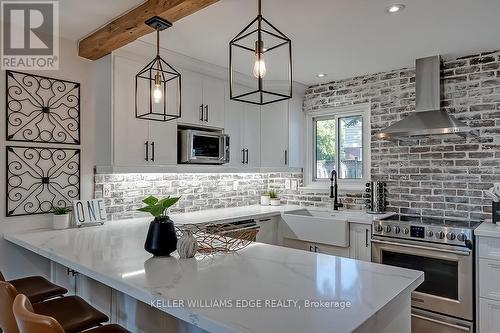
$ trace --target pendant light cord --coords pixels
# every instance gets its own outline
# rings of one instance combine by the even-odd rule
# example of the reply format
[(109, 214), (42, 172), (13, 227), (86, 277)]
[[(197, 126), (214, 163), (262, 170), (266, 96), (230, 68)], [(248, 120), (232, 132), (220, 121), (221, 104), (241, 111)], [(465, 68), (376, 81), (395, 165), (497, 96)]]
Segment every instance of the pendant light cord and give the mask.
[(259, 16), (262, 15), (262, 7), (261, 0), (258, 0), (258, 12)]

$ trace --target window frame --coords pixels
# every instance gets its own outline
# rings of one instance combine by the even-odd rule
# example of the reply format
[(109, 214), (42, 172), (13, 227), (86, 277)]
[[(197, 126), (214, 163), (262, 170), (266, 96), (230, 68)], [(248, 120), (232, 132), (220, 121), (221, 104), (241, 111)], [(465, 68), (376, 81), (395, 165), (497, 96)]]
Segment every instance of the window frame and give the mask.
[(362, 134), (363, 148), (362, 152), (363, 160), (363, 177), (359, 179), (338, 179), (339, 190), (348, 190), (363, 191), (366, 181), (369, 181), (371, 172), (370, 166), (371, 162), (371, 135), (370, 112), (370, 104), (361, 104), (310, 111), (306, 113), (306, 162), (304, 170), (304, 185), (303, 189), (307, 190), (324, 191), (328, 191), (330, 183), (329, 179), (316, 179), (316, 120), (335, 119), (336, 152), (335, 161), (336, 168), (338, 171), (340, 162), (339, 151), (340, 146), (339, 133), (339, 118), (343, 118), (353, 116), (362, 116)]

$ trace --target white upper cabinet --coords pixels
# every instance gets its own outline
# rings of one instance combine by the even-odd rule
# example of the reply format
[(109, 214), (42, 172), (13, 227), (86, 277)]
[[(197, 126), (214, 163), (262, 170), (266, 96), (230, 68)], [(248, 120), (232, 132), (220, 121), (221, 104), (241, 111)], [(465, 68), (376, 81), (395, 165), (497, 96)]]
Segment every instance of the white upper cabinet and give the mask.
[(229, 166), (234, 167), (251, 168), (260, 167), (261, 158), (260, 157), (260, 127), (261, 123), (259, 106), (230, 100), (228, 90), (226, 89), (227, 96), (225, 110), (225, 133), (230, 136), (230, 161)]
[(284, 167), (288, 165), (288, 101), (283, 101), (261, 106), (261, 167)]
[(202, 75), (194, 72), (184, 70), (180, 70), (182, 86), (181, 87), (181, 117), (178, 121), (181, 123), (196, 125), (201, 125), (203, 121), (203, 84)]
[(146, 165), (146, 155), (149, 143), (149, 121), (135, 118), (135, 102), (134, 98), (135, 82), (135, 76), (144, 65), (123, 57), (115, 56), (113, 60), (114, 65), (113, 72), (113, 129), (114, 164), (122, 166)]
[(304, 168), (305, 152), (305, 148), (304, 144), (305, 140), (305, 116), (302, 109), (302, 105), (303, 103), (301, 95), (292, 97), (294, 98), (288, 101), (288, 161), (288, 167), (293, 168)]
[(225, 82), (221, 80), (186, 70), (181, 70), (182, 88), (182, 115), (179, 121), (181, 124), (219, 128), (224, 128), (225, 88)]

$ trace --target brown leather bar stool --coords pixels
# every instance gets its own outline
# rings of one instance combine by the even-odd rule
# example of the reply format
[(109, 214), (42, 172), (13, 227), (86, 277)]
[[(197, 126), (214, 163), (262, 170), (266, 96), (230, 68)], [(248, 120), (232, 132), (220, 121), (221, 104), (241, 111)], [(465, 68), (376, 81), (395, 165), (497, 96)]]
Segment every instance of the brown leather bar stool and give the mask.
[[(57, 320), (51, 317), (37, 314), (35, 313), (32, 305), (27, 297), (21, 294), (15, 297), (13, 305), (13, 311), (20, 333), (66, 333)], [(84, 332), (87, 333), (131, 333), (118, 325), (113, 324), (95, 328)]]
[(29, 299), (31, 303), (35, 303), (39, 302), (66, 294), (68, 290), (64, 288), (52, 283), (46, 279), (40, 276), (34, 276), (7, 281), (5, 279), (0, 271), (0, 281), (8, 282), (14, 286), (18, 292), (18, 293), (26, 295)]
[[(34, 313), (55, 318), (63, 328), (66, 333), (74, 333), (95, 327), (109, 320), (107, 316), (94, 308), (78, 296), (70, 296), (55, 299), (33, 304)], [(0, 282), (0, 325), (3, 329), (4, 333), (17, 333), (19, 332), (12, 309), (15, 297), (19, 294), (15, 288), (9, 283), (5, 282)]]

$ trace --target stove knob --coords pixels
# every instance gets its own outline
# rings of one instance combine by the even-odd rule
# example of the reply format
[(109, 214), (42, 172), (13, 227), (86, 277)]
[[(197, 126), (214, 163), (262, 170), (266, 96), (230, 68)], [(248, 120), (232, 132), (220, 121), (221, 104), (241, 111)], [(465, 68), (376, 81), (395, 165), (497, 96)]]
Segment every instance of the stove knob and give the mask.
[(432, 230), (428, 230), (430, 231), (427, 231), (427, 236), (429, 237), (433, 237), (434, 236), (434, 232)]
[(445, 235), (446, 234), (442, 231), (440, 231), (436, 233), (436, 238), (439, 239), (444, 239)]
[(457, 235), (457, 239), (462, 242), (466, 241), (467, 240), (467, 236), (463, 233), (459, 233), (461, 234)]
[(401, 230), (399, 226), (395, 226), (394, 228), (394, 232), (395, 234), (399, 234)]
[(378, 232), (382, 232), (383, 230), (383, 229), (382, 225), (376, 225), (375, 230)]
[(403, 227), (403, 234), (407, 235), (409, 233), (409, 229), (405, 227), (404, 229)]
[(454, 240), (456, 237), (454, 233), (452, 232), (451, 232), (447, 234), (446, 237), (448, 240)]
[(385, 228), (385, 232), (390, 233), (392, 229), (391, 226), (387, 225)]

